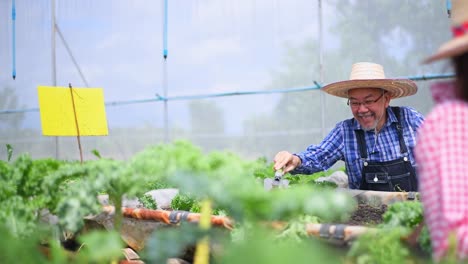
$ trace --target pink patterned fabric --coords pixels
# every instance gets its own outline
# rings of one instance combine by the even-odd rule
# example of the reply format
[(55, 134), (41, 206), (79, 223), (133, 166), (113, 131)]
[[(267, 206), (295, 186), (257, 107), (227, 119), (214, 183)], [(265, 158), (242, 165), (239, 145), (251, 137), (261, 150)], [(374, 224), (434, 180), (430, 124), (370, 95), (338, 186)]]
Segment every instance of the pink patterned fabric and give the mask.
[(418, 132), (418, 139), (415, 149), (415, 155), (418, 166), (419, 189), (424, 209), (425, 220), (428, 225), (433, 245), (433, 257), (437, 262), (445, 255), (448, 245), (448, 236), (453, 233), (456, 237), (459, 257), (466, 260), (468, 256), (468, 103), (455, 98), (453, 82), (436, 83), (431, 87), (434, 99), (437, 103), (433, 110), (429, 113)]

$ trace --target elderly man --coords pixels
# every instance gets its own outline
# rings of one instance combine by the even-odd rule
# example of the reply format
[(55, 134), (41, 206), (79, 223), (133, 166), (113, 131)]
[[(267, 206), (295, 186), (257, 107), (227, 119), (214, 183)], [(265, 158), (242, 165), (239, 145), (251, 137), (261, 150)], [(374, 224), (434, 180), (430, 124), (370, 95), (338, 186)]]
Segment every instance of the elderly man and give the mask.
[(274, 158), (274, 170), (282, 169), (284, 173), (299, 174), (310, 174), (328, 169), (339, 160), (345, 161), (350, 189), (357, 189), (383, 191), (417, 191), (417, 181), (413, 149), (416, 143), (416, 132), (424, 120), (422, 114), (409, 107), (389, 107), (390, 99), (413, 95), (417, 92), (417, 86), (413, 81), (405, 79), (386, 79), (382, 66), (374, 63), (362, 62), (353, 65), (349, 80), (334, 83), (324, 86), (322, 90), (332, 95), (346, 98), (354, 117), (338, 123), (320, 144), (309, 146), (305, 151), (293, 154), (287, 151), (279, 151)]

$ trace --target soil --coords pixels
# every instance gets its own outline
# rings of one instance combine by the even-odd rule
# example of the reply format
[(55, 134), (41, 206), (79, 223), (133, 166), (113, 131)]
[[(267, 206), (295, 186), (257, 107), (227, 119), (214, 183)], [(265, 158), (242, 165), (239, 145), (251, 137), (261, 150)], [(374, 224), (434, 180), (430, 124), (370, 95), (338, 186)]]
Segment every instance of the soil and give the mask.
[(387, 205), (373, 206), (365, 204), (359, 204), (357, 208), (348, 220), (344, 224), (350, 225), (369, 226), (374, 226), (383, 222), (382, 215), (387, 211)]

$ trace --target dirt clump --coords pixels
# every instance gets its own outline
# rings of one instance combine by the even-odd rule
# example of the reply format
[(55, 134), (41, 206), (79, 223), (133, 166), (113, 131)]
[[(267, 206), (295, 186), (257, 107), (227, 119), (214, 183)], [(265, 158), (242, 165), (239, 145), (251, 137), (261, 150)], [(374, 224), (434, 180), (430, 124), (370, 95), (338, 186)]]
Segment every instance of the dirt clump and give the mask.
[(387, 209), (387, 205), (373, 206), (365, 204), (358, 204), (357, 209), (353, 212), (348, 220), (344, 224), (350, 225), (369, 226), (374, 226), (382, 223), (383, 219), (383, 215)]

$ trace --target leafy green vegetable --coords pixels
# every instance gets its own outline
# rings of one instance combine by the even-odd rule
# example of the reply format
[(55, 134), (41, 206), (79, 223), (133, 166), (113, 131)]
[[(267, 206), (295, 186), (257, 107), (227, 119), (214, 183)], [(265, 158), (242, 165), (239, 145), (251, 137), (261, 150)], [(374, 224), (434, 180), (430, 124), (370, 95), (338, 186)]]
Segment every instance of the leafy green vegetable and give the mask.
[(263, 228), (260, 226), (254, 226), (245, 235), (244, 239), (233, 242), (227, 241), (223, 244), (224, 248), (223, 253), (214, 257), (215, 263), (239, 264), (240, 263), (269, 263), (273, 264), (296, 263), (342, 263), (339, 252), (335, 249), (331, 248), (317, 240), (307, 239), (302, 240), (301, 243), (293, 243), (289, 240), (279, 238), (268, 229)]
[(43, 248), (40, 244), (40, 236), (36, 230), (30, 233), (27, 237), (20, 237), (19, 239), (17, 235), (12, 233), (10, 228), (3, 225), (3, 223), (0, 223), (0, 232), (1, 236), (0, 243), (0, 259), (2, 263), (39, 263), (37, 264), (49, 263), (45, 257), (39, 249)]
[(157, 209), (158, 206), (156, 201), (155, 201), (151, 195), (149, 195), (145, 194), (145, 195), (139, 197), (138, 199), (141, 204), (142, 202), (143, 207), (149, 209), (153, 209), (153, 210)]
[[(215, 233), (213, 230), (207, 231), (200, 230), (196, 225), (189, 224), (183, 221), (177, 228), (167, 228), (153, 233), (147, 243), (147, 245), (141, 255), (141, 257), (148, 260), (148, 263), (166, 263), (168, 258), (172, 258), (182, 256), (185, 248), (195, 245), (197, 241), (209, 232)], [(211, 237), (217, 237), (212, 235)]]
[[(395, 203), (389, 206), (383, 217), (383, 223), (379, 225), (377, 231), (366, 234), (360, 237), (354, 242), (348, 255), (358, 263), (407, 263), (416, 256), (410, 254), (409, 246), (402, 242), (402, 237), (406, 237), (412, 232), (414, 228), (422, 222), (423, 218), (423, 211), (422, 204), (417, 201), (408, 201)], [(422, 236), (420, 236), (418, 241), (425, 250), (426, 254), (430, 252), (430, 240), (427, 232), (427, 228), (423, 229)]]
[(300, 242), (304, 239), (308, 238), (308, 235), (306, 229), (306, 224), (317, 223), (319, 223), (319, 218), (315, 216), (307, 215), (301, 215), (296, 218), (290, 220), (284, 230), (282, 230), (280, 234), (279, 233), (278, 238), (291, 240), (294, 242)]
[(91, 151), (93, 154), (94, 155), (98, 158), (101, 159), (102, 157), (99, 151), (95, 149), (94, 149)]
[(423, 218), (423, 208), (421, 203), (417, 201), (409, 201), (403, 202), (395, 203), (388, 207), (387, 211), (384, 213), (383, 217), (384, 227), (405, 227), (412, 228), (422, 222)]
[(422, 229), (420, 234), (418, 238), (418, 243), (423, 251), (428, 255), (430, 256), (432, 253), (432, 244), (431, 242), (429, 230), (427, 226), (425, 225)]
[(122, 257), (122, 248), (124, 247), (124, 243), (121, 239), (120, 234), (114, 231), (95, 231), (79, 237), (79, 241), (83, 243), (83, 248), (79, 251), (78, 257), (81, 263), (109, 263), (109, 260), (114, 260), (114, 262)]
[[(83, 219), (86, 215), (100, 213), (101, 207), (96, 195), (105, 193), (109, 195), (110, 203), (116, 207), (114, 222), (115, 231), (120, 231), (122, 218), (121, 209), (123, 196), (147, 199), (144, 195), (150, 188), (177, 187), (181, 194), (172, 201), (174, 210), (199, 211), (199, 201), (208, 198), (217, 206), (212, 213), (222, 213), (235, 220), (236, 224), (253, 223), (274, 220), (290, 220), (304, 214), (313, 215), (322, 219), (339, 219), (352, 210), (354, 201), (344, 194), (300, 184), (287, 189), (267, 192), (254, 174), (268, 167), (265, 159), (246, 160), (230, 152), (215, 152), (204, 154), (201, 149), (186, 141), (177, 141), (171, 144), (163, 144), (150, 147), (139, 153), (126, 162), (103, 158), (83, 162), (48, 159), (33, 160), (28, 154), (22, 154), (12, 163), (0, 162), (0, 179), (4, 181), (0, 188), (0, 219), (16, 237), (29, 237), (39, 226), (39, 218), (43, 210), (51, 213), (58, 217), (58, 225), (62, 231), (78, 232), (83, 226)], [(195, 227), (193, 233), (181, 234), (184, 241), (193, 243), (198, 234), (209, 235), (211, 241), (216, 241), (218, 235), (215, 229), (204, 232)], [(66, 257), (52, 241), (53, 258), (58, 261)], [(283, 236), (295, 234), (300, 237), (297, 232), (300, 225), (291, 224)], [(115, 251), (102, 248), (106, 259), (112, 262)], [(84, 254), (83, 258), (97, 262), (105, 261), (89, 253)], [(163, 238), (177, 241), (180, 229)], [(164, 247), (152, 248), (150, 242), (147, 249), (158, 255)], [(100, 245), (103, 240), (98, 237), (85, 243)], [(171, 245), (169, 241), (158, 240), (158, 245), (164, 244)], [(117, 238), (110, 237), (109, 245), (118, 245), (113, 243)], [(155, 206), (149, 199), (145, 201), (148, 207)], [(228, 233), (220, 236), (226, 239), (230, 237)], [(76, 261), (82, 260), (80, 256)]]
[(6, 144), (7, 152), (7, 161), (10, 161), (13, 153), (13, 149), (11, 145), (10, 144)]
[(190, 210), (194, 205), (196, 202), (195, 198), (192, 197), (186, 194), (181, 194), (179, 193), (172, 199), (171, 204), (171, 208), (174, 210), (190, 211)]
[(390, 229), (379, 229), (375, 232), (367, 233), (359, 237), (357, 241), (353, 243), (348, 255), (354, 262), (352, 263), (369, 264), (377, 263), (382, 264), (405, 263), (410, 263), (410, 250), (405, 246), (400, 238), (408, 232), (401, 228), (392, 228)]

